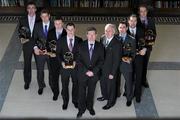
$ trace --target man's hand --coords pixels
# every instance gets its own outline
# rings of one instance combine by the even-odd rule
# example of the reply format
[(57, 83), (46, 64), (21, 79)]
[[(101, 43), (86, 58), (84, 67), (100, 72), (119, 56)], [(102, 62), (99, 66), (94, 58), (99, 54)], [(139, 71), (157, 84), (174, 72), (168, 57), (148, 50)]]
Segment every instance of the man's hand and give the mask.
[(143, 56), (146, 54), (147, 48), (143, 48), (143, 49), (139, 51), (139, 54)]
[(130, 64), (131, 60), (129, 59), (122, 58), (122, 61)]
[(114, 77), (114, 76), (110, 74), (109, 77), (109, 79), (113, 79)]
[(34, 52), (36, 55), (40, 55), (41, 54), (41, 50), (38, 48), (34, 48)]
[(91, 71), (87, 71), (86, 74), (88, 77), (93, 77), (94, 75), (95, 74)]

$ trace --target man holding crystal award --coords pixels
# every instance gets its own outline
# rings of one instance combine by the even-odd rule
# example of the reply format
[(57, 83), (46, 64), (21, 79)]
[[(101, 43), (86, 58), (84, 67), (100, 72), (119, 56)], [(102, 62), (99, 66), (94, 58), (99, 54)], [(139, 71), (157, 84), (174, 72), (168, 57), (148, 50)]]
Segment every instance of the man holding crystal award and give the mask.
[(65, 110), (67, 109), (69, 101), (69, 82), (71, 76), (72, 84), (72, 102), (77, 109), (78, 105), (78, 88), (77, 71), (76, 63), (78, 52), (78, 47), (79, 45), (82, 41), (82, 39), (76, 36), (75, 35), (75, 24), (73, 23), (67, 23), (66, 28), (67, 35), (61, 38), (62, 39), (57, 42), (57, 56), (59, 60), (61, 67), (60, 74), (61, 72), (62, 89), (61, 93), (63, 100), (63, 104), (62, 109)]
[(148, 17), (148, 9), (146, 5), (140, 5), (139, 8), (139, 16), (137, 24), (137, 26), (142, 28), (144, 33), (144, 38), (146, 42), (146, 49), (147, 47), (146, 53), (143, 57), (143, 71), (142, 82), (142, 86), (145, 86), (143, 87), (148, 88), (149, 86), (146, 75), (147, 75), (147, 69), (149, 61), (149, 60), (151, 53), (152, 50), (155, 42), (156, 36), (156, 29), (155, 22), (154, 18), (150, 17)]
[(127, 99), (126, 106), (128, 106), (128, 107), (132, 104), (133, 94), (133, 84), (132, 80), (133, 68), (133, 64), (132, 64), (135, 57), (136, 51), (136, 42), (134, 38), (127, 34), (127, 31), (128, 27), (126, 22), (120, 22), (119, 25), (118, 29), (119, 31), (119, 40), (122, 42), (123, 46), (122, 61), (120, 65), (120, 71), (123, 75), (125, 79), (125, 95)]
[(60, 69), (60, 65), (58, 59), (57, 55), (56, 57), (57, 42), (61, 40), (62, 38), (63, 37), (67, 35), (67, 33), (65, 29), (63, 27), (63, 21), (62, 17), (58, 16), (56, 16), (54, 22), (54, 24), (55, 28), (54, 28), (50, 31), (48, 32), (47, 43), (47, 52), (51, 53), (52, 54), (52, 58), (50, 55), (49, 60), (49, 61), (52, 72), (52, 84), (51, 88), (53, 93), (53, 99), (54, 101), (58, 99), (59, 93), (59, 81)]
[(36, 55), (37, 76), (38, 85), (39, 87), (38, 94), (42, 96), (43, 90), (46, 86), (44, 79), (44, 70), (45, 64), (46, 62), (49, 70), (49, 81), (50, 87), (52, 84), (52, 75), (49, 64), (49, 55), (51, 55), (47, 53), (46, 46), (48, 31), (49, 31), (54, 28), (54, 24), (50, 21), (50, 14), (48, 10), (47, 9), (43, 9), (40, 14), (40, 16), (42, 20), (42, 22), (40, 22), (35, 26), (34, 31), (34, 38), (36, 42), (35, 46), (34, 47), (34, 52)]
[(134, 14), (133, 14), (129, 16), (128, 21), (129, 26), (128, 29), (127, 33), (133, 37), (135, 38), (136, 42), (136, 54), (133, 64), (133, 79), (135, 83), (134, 87), (135, 85), (134, 95), (136, 98), (136, 102), (138, 102), (138, 104), (141, 100), (141, 95), (142, 87), (141, 85), (142, 81), (143, 65), (143, 57), (145, 54), (147, 49), (146, 49), (145, 45), (145, 41), (143, 32), (142, 28), (138, 27), (137, 26), (137, 16)]
[(27, 13), (27, 15), (21, 18), (19, 22), (19, 28), (18, 30), (19, 34), (19, 38), (22, 45), (23, 54), (24, 62), (24, 69), (23, 73), (24, 77), (24, 83), (25, 81), (24, 88), (25, 90), (29, 89), (29, 86), (31, 82), (32, 73), (31, 64), (33, 52), (33, 48), (35, 43), (35, 40), (33, 38), (34, 32), (34, 28), (36, 24), (36, 23), (40, 21), (40, 19), (36, 14), (36, 6), (34, 2), (29, 2), (26, 7)]

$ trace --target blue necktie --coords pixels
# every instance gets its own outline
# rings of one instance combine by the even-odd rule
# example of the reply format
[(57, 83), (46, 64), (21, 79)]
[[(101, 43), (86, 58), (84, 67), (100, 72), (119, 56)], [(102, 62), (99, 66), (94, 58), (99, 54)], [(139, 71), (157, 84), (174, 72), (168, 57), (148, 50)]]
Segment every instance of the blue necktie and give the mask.
[(47, 25), (45, 25), (44, 32), (44, 33), (47, 38), (48, 30)]
[(89, 55), (91, 61), (93, 50), (93, 44), (90, 44)]

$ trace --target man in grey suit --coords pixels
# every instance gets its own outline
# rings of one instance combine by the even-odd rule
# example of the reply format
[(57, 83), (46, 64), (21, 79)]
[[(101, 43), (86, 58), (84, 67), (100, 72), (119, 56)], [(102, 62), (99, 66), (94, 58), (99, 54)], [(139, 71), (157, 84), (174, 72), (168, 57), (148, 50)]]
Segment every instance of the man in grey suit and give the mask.
[(107, 24), (105, 27), (105, 34), (100, 38), (100, 42), (104, 45), (105, 53), (105, 58), (104, 63), (102, 67), (102, 74), (100, 80), (101, 89), (102, 97), (97, 98), (98, 101), (102, 101), (107, 100), (107, 104), (102, 108), (105, 110), (109, 109), (115, 104), (116, 98), (116, 80), (117, 72), (120, 61), (120, 60), (122, 53), (122, 46), (121, 42), (118, 41), (114, 35), (115, 33), (115, 29), (116, 29), (114, 25), (112, 24)]
[(132, 104), (133, 92), (133, 84), (132, 79), (133, 67), (132, 63), (135, 57), (136, 51), (136, 42), (134, 38), (127, 34), (128, 26), (127, 28), (127, 23), (125, 22), (120, 22), (118, 28), (119, 32), (119, 36), (118, 36), (120, 41), (122, 42), (123, 46), (123, 50), (122, 61), (120, 65), (120, 71), (123, 75), (125, 79), (125, 90), (127, 101), (126, 105), (129, 106)]

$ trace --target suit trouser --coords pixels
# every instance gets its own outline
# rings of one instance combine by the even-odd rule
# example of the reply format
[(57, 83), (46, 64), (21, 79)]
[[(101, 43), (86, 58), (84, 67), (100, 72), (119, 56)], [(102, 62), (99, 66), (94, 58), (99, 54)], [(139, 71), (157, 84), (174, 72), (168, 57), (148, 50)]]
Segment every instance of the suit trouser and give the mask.
[(78, 84), (77, 75), (77, 71), (76, 67), (75, 69), (66, 69), (62, 68), (61, 71), (61, 75), (62, 89), (61, 94), (63, 98), (64, 104), (68, 104), (69, 100), (69, 82), (71, 76), (72, 82), (72, 101), (74, 104), (78, 103)]
[(51, 86), (52, 92), (55, 94), (53, 95), (57, 95), (58, 97), (59, 93), (59, 81), (60, 69), (60, 65), (57, 57), (51, 57), (53, 58), (50, 57), (49, 59), (51, 71), (52, 71), (52, 83), (51, 81), (52, 84)]
[(37, 60), (36, 64), (37, 68), (37, 76), (38, 84), (39, 88), (43, 88), (47, 86), (46, 85), (44, 79), (44, 71), (45, 63), (47, 63), (47, 65), (49, 72), (49, 84), (51, 88), (52, 84), (52, 72), (50, 68), (49, 60), (49, 56), (45, 55), (36, 55), (36, 60)]
[(147, 76), (147, 71), (149, 60), (151, 53), (151, 49), (149, 48), (148, 47), (145, 55), (144, 54), (143, 61), (143, 70), (142, 83), (147, 81), (146, 74)]
[(96, 84), (98, 80), (98, 78), (97, 77), (93, 77), (91, 78), (87, 76), (86, 76), (79, 78), (78, 82), (79, 86), (78, 103), (78, 108), (80, 112), (84, 113), (87, 107), (88, 111), (89, 110), (93, 109), (94, 99), (94, 94), (96, 86)]
[(30, 42), (23, 44), (23, 51), (24, 65), (24, 72), (23, 70), (24, 80), (25, 84), (30, 84), (31, 82), (32, 73), (31, 64), (32, 60), (32, 56), (34, 53), (33, 49), (34, 45), (33, 42), (30, 41)]
[(135, 90), (134, 95), (135, 93), (136, 98), (140, 98), (142, 89), (141, 85), (142, 81), (142, 77), (143, 67), (143, 56), (140, 55), (136, 55), (134, 62), (134, 66), (133, 77), (135, 84)]
[(125, 79), (125, 90), (127, 101), (131, 101), (133, 97), (133, 87), (132, 76), (132, 72), (124, 71), (120, 72), (122, 73)]
[(114, 75), (114, 79), (109, 79), (107, 74), (106, 77), (104, 74), (101, 78), (100, 82), (101, 88), (101, 92), (103, 97), (107, 100), (108, 100), (108, 103), (107, 104), (111, 106), (113, 106), (115, 104), (116, 98), (116, 78)]
[(117, 74), (116, 87), (116, 97), (120, 97), (121, 93), (121, 78), (120, 69), (119, 67)]

